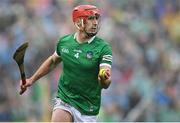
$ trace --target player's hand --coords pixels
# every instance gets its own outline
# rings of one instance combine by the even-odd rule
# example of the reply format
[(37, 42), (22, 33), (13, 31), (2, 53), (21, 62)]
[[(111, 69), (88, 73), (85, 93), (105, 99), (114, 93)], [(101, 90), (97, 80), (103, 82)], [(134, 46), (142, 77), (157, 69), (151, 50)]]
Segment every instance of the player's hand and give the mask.
[(107, 89), (109, 86), (111, 82), (111, 73), (109, 69), (102, 69), (99, 71), (98, 78), (99, 82), (102, 88), (103, 87), (105, 89)]
[(20, 82), (20, 90), (21, 88), (20, 94), (23, 94), (27, 89), (27, 87), (30, 87), (33, 83), (32, 79), (28, 78), (30, 79), (26, 79), (26, 83), (24, 85), (21, 79)]
[(110, 70), (109, 69), (105, 70), (107, 69), (101, 69), (98, 76), (98, 80), (101, 81), (108, 79), (110, 79)]

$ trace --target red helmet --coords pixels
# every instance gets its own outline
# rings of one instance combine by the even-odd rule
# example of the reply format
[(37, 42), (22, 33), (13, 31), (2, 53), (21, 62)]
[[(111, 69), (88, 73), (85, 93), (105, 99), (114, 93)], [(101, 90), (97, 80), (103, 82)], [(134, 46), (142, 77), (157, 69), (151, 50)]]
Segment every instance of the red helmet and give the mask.
[(96, 6), (90, 5), (80, 5), (76, 7), (73, 9), (72, 15), (73, 21), (74, 23), (76, 19), (80, 17), (94, 16), (99, 15), (100, 15), (100, 11)]

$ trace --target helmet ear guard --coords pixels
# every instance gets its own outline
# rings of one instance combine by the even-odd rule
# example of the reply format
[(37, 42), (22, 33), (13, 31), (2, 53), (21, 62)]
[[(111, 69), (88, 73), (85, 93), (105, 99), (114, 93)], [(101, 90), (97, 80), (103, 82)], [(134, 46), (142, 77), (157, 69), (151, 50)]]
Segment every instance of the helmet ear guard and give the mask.
[(84, 29), (84, 18), (80, 18), (76, 19), (76, 21), (74, 23), (76, 27), (80, 30), (82, 30), (83, 27)]
[(77, 23), (75, 23), (75, 26), (80, 30), (79, 24)]

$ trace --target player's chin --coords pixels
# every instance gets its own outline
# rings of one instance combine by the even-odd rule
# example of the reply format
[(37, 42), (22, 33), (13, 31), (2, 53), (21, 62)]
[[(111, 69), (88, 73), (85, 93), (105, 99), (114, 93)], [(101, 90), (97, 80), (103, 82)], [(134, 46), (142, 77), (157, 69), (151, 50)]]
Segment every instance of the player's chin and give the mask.
[(86, 34), (90, 37), (91, 37), (95, 36), (97, 33), (98, 32), (90, 32)]

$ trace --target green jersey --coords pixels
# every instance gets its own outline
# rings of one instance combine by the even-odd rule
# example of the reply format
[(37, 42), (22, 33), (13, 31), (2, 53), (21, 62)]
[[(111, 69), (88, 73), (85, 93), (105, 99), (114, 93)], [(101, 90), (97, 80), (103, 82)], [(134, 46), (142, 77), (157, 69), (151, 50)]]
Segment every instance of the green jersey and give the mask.
[(108, 43), (103, 40), (99, 38), (94, 36), (92, 39), (87, 42), (81, 44), (77, 42), (75, 38), (76, 34), (70, 34), (59, 39), (59, 40), (56, 47), (56, 52), (58, 56), (62, 59), (63, 69), (63, 71), (59, 80), (57, 97), (69, 104), (78, 110), (83, 114), (90, 115), (97, 115), (99, 112), (101, 100), (101, 86), (99, 85), (98, 78), (99, 66), (103, 65), (107, 65), (111, 66), (112, 62), (112, 50)]

